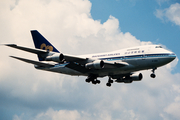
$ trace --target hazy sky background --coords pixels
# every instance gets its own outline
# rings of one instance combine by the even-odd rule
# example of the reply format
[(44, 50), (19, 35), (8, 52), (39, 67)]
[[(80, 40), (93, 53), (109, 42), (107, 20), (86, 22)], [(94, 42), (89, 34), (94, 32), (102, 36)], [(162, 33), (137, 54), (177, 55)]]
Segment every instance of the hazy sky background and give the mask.
[(141, 82), (134, 82), (131, 84), (122, 84), (114, 83), (110, 88), (105, 85), (108, 79), (107, 77), (101, 79), (101, 85), (93, 85), (85, 82), (86, 77), (69, 76), (50, 72), (36, 70), (32, 65), (13, 59), (8, 56), (12, 55), (37, 60), (36, 55), (17, 50), (4, 46), (0, 46), (1, 53), (0, 60), (0, 119), (7, 120), (59, 120), (80, 120), (88, 119), (107, 120), (123, 120), (127, 119), (132, 120), (176, 120), (180, 119), (180, 65), (178, 65), (180, 29), (180, 4), (178, 0), (100, 0), (12, 0), (0, 0), (0, 44), (13, 43), (30, 47), (34, 47), (30, 31), (36, 29), (41, 33), (60, 51), (64, 53), (77, 55), (90, 53), (105, 52), (134, 46), (150, 44), (160, 44), (176, 53), (177, 59), (170, 64), (160, 68), (156, 72), (157, 76), (154, 80), (150, 78), (151, 71), (142, 71), (144, 77)]

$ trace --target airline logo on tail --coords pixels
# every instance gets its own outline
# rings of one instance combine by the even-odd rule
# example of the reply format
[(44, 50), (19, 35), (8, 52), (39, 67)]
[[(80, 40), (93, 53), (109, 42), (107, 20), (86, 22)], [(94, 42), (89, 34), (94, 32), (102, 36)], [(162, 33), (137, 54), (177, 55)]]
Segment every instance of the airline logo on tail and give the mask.
[(47, 47), (45, 43), (42, 43), (40, 47), (40, 49), (51, 51), (53, 51), (53, 47), (48, 45), (47, 44)]

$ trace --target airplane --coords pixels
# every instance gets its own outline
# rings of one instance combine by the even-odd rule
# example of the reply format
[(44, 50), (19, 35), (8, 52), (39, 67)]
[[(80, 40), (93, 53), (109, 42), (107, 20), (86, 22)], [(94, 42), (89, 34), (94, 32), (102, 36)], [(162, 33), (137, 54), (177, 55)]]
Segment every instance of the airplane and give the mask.
[(156, 69), (169, 63), (175, 59), (176, 55), (172, 52), (165, 49), (159, 45), (147, 45), (134, 47), (123, 49), (118, 50), (110, 52), (82, 55), (71, 55), (60, 52), (45, 38), (36, 30), (31, 30), (31, 33), (35, 48), (31, 48), (15, 45), (17, 44), (3, 44), (7, 46), (28, 52), (35, 54), (37, 54), (39, 61), (32, 60), (24, 58), (13, 56), (9, 56), (11, 57), (34, 65), (35, 69), (49, 71), (59, 73), (75, 76), (87, 76), (86, 82), (94, 84), (98, 84), (101, 82), (96, 78), (100, 78), (108, 76), (109, 77), (108, 81), (106, 85), (110, 87), (113, 82), (122, 83), (131, 83), (134, 81), (141, 81), (143, 77), (142, 73), (139, 73), (139, 71), (144, 70), (152, 69), (152, 74), (150, 74), (150, 77), (154, 78), (156, 77), (155, 72)]

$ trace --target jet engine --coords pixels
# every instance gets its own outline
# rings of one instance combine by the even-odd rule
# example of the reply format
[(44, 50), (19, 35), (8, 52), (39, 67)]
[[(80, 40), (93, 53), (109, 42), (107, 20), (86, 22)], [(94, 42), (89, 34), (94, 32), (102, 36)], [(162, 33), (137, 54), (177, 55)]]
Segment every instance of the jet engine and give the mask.
[(62, 62), (63, 58), (64, 60), (64, 55), (61, 53), (56, 53), (51, 56), (46, 57), (45, 60), (48, 61), (61, 62)]
[(132, 83), (130, 82), (134, 81), (141, 81), (143, 77), (144, 76), (140, 73), (135, 73), (137, 74), (133, 74), (129, 76), (127, 76), (121, 79), (117, 79), (116, 82)]
[(88, 69), (102, 69), (104, 66), (104, 62), (101, 60), (96, 60), (96, 61), (89, 63), (88, 63), (84, 66)]
[(144, 76), (140, 73), (137, 73), (130, 76), (130, 78), (131, 80), (136, 81), (141, 81), (143, 77)]

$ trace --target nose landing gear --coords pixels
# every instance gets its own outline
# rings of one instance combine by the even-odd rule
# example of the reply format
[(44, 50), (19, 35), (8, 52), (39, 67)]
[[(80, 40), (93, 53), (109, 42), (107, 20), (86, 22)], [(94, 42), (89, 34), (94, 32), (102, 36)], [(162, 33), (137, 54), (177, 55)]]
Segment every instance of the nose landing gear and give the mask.
[(155, 78), (156, 77), (155, 72), (155, 70), (158, 68), (153, 68), (152, 71), (153, 72), (150, 76), (151, 78)]
[(153, 73), (149, 76), (151, 76), (151, 78), (155, 78), (157, 76)]
[(113, 79), (112, 81), (110, 76), (109, 79), (107, 83), (106, 84), (109, 88), (111, 85), (112, 82), (113, 84)]

